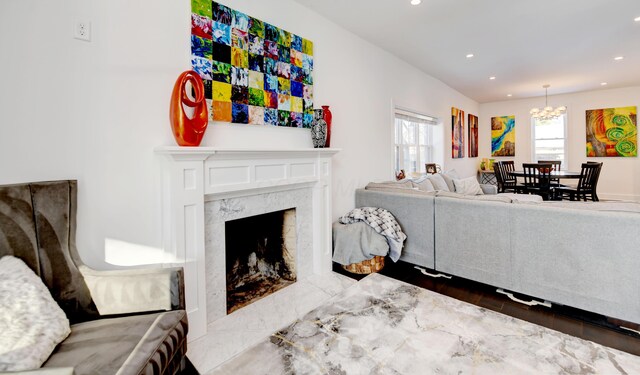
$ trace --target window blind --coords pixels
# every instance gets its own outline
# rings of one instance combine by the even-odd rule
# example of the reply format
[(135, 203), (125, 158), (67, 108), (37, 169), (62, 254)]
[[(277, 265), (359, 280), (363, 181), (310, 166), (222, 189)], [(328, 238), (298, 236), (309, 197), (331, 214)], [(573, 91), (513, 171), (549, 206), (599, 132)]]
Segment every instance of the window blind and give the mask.
[(429, 125), (436, 125), (439, 123), (438, 118), (431, 116), (421, 114), (401, 109), (395, 108), (395, 118), (402, 119), (408, 121), (428, 124)]

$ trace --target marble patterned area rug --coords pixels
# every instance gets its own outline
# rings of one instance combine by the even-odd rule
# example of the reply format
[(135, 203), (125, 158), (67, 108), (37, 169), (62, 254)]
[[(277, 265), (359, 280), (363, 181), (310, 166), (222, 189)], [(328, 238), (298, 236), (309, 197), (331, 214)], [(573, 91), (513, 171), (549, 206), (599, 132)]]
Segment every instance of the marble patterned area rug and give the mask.
[(609, 348), (476, 306), (380, 275), (373, 273), (294, 323), (215, 369), (212, 374), (290, 375), (333, 374), (337, 375), (380, 374), (401, 374), (405, 375), (436, 374), (640, 374), (640, 357)]

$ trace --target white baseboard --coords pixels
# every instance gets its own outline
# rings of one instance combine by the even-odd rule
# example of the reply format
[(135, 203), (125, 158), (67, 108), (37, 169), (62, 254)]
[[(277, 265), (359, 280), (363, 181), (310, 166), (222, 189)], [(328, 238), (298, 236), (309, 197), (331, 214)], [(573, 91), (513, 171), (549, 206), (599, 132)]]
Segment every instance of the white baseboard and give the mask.
[(598, 193), (598, 197), (602, 200), (616, 200), (631, 201), (640, 202), (640, 195), (632, 194), (616, 194), (602, 193)]

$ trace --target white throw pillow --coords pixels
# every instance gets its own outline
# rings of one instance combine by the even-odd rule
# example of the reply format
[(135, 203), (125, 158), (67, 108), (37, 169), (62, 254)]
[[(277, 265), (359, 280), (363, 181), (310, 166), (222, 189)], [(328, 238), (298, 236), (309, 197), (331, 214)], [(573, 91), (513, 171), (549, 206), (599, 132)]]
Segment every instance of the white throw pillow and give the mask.
[(451, 191), (448, 186), (441, 174), (432, 174), (434, 175), (430, 175), (427, 177), (431, 182), (435, 190), (447, 191)]
[(452, 179), (455, 186), (455, 192), (465, 195), (482, 195), (484, 194), (475, 176), (472, 176), (467, 178), (461, 179)]
[(41, 367), (51, 354), (57, 345), (65, 339), (70, 333), (70, 327), (69, 322), (65, 314), (52, 297), (49, 291), (40, 278), (21, 260), (12, 256), (5, 256), (0, 259), (0, 371), (16, 371), (33, 370)]

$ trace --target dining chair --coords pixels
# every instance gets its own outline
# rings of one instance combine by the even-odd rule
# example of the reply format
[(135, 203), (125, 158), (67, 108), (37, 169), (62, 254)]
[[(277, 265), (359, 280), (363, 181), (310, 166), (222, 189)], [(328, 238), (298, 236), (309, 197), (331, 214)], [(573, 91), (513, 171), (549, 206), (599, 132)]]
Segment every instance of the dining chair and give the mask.
[(508, 168), (513, 168), (513, 161), (510, 161), (511, 165), (510, 167), (507, 161), (499, 161), (493, 164), (494, 168), (494, 172), (496, 179), (498, 187), (498, 193), (512, 192), (516, 193), (524, 190), (524, 186), (517, 184), (516, 178), (508, 174), (509, 170), (515, 170)]
[(553, 190), (551, 183), (551, 177), (550, 175), (551, 169), (548, 164), (534, 163), (523, 163), (524, 177), (524, 185), (526, 193), (540, 195), (544, 200), (548, 200), (554, 197)]
[[(538, 163), (543, 164), (551, 164), (553, 168), (553, 170), (558, 171), (560, 171), (562, 162), (561, 160), (538, 160)], [(559, 178), (551, 178), (551, 185), (556, 186), (561, 186)]]
[(502, 161), (502, 165), (505, 166), (506, 171), (509, 172), (515, 171), (515, 162), (512, 160), (508, 160), (506, 161)]
[(515, 162), (512, 160), (507, 160), (502, 162), (505, 169), (509, 178), (514, 180), (516, 184), (517, 188), (520, 192), (524, 192), (524, 185), (522, 184), (518, 184), (518, 182), (517, 177), (513, 176), (510, 175), (509, 172), (514, 172), (515, 170)]
[(590, 162), (581, 164), (581, 172), (577, 187), (574, 188), (565, 186), (554, 188), (554, 195), (556, 199), (563, 199), (568, 196), (571, 201), (578, 200), (582, 200), (587, 201), (588, 199), (594, 201), (599, 201), (596, 189), (603, 163), (601, 162)]
[(554, 166), (554, 170), (560, 170), (561, 168), (562, 161), (560, 160), (538, 160), (538, 163), (545, 164), (551, 164)]

